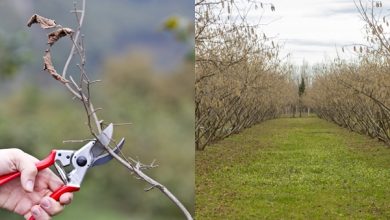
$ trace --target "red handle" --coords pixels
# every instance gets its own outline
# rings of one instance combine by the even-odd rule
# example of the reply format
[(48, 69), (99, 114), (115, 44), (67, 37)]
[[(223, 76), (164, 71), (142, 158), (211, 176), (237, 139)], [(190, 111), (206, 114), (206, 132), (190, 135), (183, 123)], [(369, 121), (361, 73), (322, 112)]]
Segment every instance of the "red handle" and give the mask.
[[(38, 170), (39, 171), (49, 167), (55, 163), (56, 150), (52, 150), (50, 154), (44, 159), (40, 161), (36, 164), (36, 166)], [(7, 174), (0, 176), (0, 185), (2, 185), (18, 177), (20, 177), (21, 173), (18, 171), (8, 174)]]
[(50, 197), (57, 201), (59, 201), (60, 197), (65, 193), (70, 192), (74, 192), (79, 191), (80, 188), (79, 187), (69, 186), (64, 185), (58, 189), (51, 194)]
[[(57, 201), (59, 201), (60, 197), (65, 193), (70, 192), (74, 192), (79, 191), (80, 188), (79, 187), (69, 186), (64, 185), (62, 186), (51, 194), (50, 197)], [(34, 220), (36, 219), (32, 216), (28, 219), (30, 220)]]

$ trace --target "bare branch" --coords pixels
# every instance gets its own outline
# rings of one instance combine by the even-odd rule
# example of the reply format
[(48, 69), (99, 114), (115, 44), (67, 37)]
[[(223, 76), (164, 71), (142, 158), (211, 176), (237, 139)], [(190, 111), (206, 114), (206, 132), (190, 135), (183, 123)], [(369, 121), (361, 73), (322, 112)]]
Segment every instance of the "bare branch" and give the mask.
[[(79, 20), (78, 28), (75, 34), (74, 41), (75, 42), (77, 42), (79, 38), (81, 30), (84, 20), (86, 5), (86, 0), (82, 0), (82, 9), (80, 10), (81, 12), (81, 16)], [(66, 78), (67, 70), (68, 68), (72, 59), (77, 45), (74, 42), (70, 52), (66, 62), (63, 69), (62, 73), (62, 77)]]

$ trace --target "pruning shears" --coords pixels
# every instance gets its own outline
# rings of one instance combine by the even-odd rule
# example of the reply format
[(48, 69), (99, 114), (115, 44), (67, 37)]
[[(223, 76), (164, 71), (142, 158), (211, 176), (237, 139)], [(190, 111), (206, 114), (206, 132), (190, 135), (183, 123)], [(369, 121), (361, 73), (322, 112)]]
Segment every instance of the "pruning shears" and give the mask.
[[(56, 170), (64, 183), (65, 184), (53, 192), (50, 197), (57, 201), (65, 193), (79, 191), (82, 182), (89, 168), (99, 165), (105, 164), (111, 160), (114, 157), (106, 151), (106, 147), (111, 143), (113, 132), (113, 124), (109, 124), (97, 137), (97, 138), (90, 141), (78, 150), (52, 150), (50, 154), (44, 159), (35, 164), (38, 170), (39, 171), (45, 169), (53, 165), (55, 166)], [(19, 172), (15, 172), (0, 176), (0, 186), (16, 178), (20, 177), (21, 173)], [(113, 150), (116, 154), (121, 149), (124, 143), (124, 139), (123, 137)], [(28, 219), (31, 220), (36, 220), (33, 216)], [(71, 170), (68, 173), (67, 170)]]

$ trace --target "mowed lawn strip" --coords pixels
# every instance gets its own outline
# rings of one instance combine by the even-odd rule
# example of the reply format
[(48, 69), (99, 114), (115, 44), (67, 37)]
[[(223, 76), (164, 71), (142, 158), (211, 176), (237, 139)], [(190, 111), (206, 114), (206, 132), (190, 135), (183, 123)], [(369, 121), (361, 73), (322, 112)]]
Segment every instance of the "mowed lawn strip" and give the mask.
[(351, 132), (318, 118), (284, 118), (268, 121), (253, 127), (207, 148), (202, 152), (196, 152), (196, 219), (350, 219), (390, 219), (390, 149), (381, 143), (361, 135)]

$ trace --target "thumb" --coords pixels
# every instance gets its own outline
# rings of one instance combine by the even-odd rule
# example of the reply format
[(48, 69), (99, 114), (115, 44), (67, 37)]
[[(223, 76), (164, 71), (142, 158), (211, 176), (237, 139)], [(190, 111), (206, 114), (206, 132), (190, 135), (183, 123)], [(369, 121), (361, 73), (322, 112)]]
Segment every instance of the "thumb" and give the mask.
[(35, 179), (38, 172), (38, 171), (35, 164), (31, 159), (31, 157), (27, 154), (20, 150), (16, 150), (14, 154), (13, 161), (14, 164), (17, 170), (21, 172), (21, 184), (24, 189), (28, 192), (32, 192), (34, 187)]
[(24, 189), (29, 192), (32, 192), (34, 187), (35, 179), (38, 171), (34, 163), (30, 161), (26, 161), (22, 163), (21, 164), (21, 170), (20, 168), (21, 176), (21, 183)]

